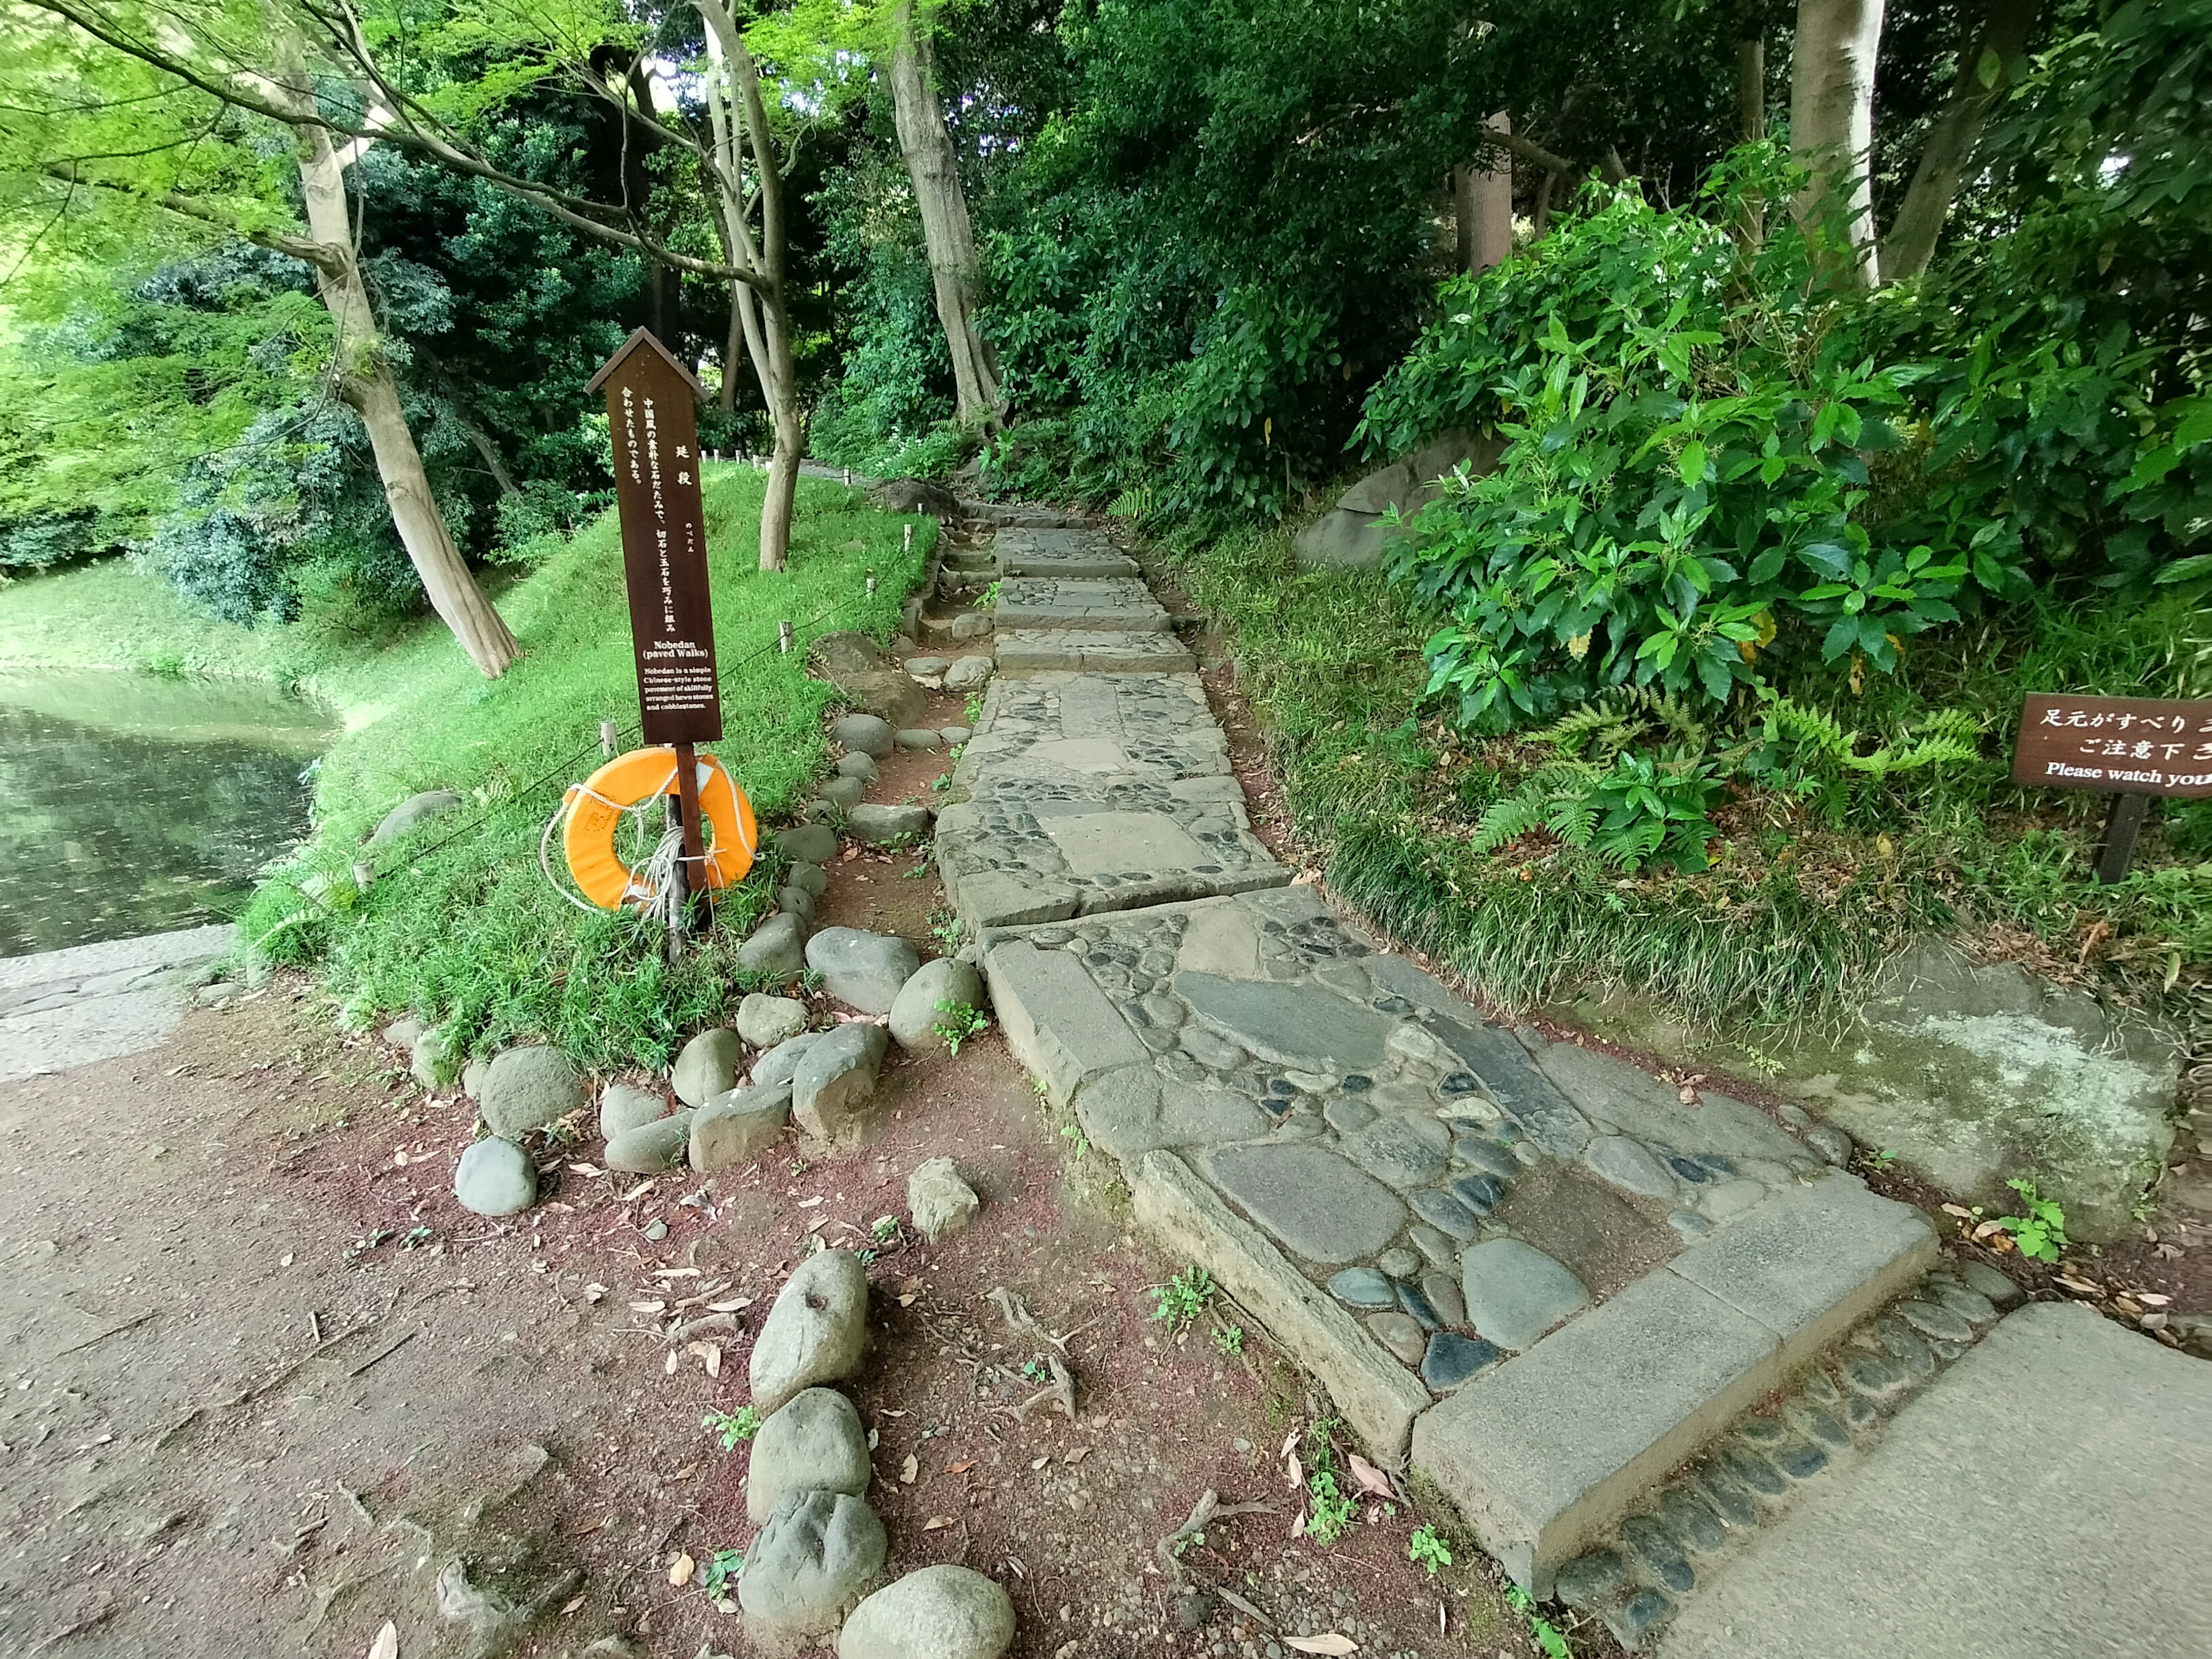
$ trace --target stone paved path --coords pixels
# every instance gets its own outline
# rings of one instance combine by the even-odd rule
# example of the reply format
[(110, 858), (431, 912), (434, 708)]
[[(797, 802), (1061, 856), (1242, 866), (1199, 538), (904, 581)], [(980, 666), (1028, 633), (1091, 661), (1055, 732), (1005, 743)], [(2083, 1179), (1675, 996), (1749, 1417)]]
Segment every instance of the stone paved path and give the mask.
[[(940, 866), (1014, 1054), (1128, 1177), (1139, 1224), (1170, 1255), (1201, 1264), (1318, 1377), (1371, 1455), (1434, 1482), (1520, 1584), (1599, 1615), (1632, 1648), (1662, 1632), (1683, 1601), (1809, 1484), (1880, 1434), (1889, 1416), (1997, 1319), (1988, 1295), (1939, 1270), (1936, 1235), (1919, 1212), (1877, 1195), (1765, 1112), (1721, 1094), (1682, 1091), (1606, 1054), (1492, 1021), (1288, 877), (1252, 834), (1220, 732), (1190, 672), (1026, 672), (1017, 640), (1095, 634), (1104, 651), (1171, 637), (1164, 611), (1135, 579), (1005, 576), (1000, 592), (999, 670), (938, 826)], [(1103, 566), (1103, 538), (1002, 528), (1006, 572), (1051, 556)]]
[(185, 1006), (185, 984), (192, 970), (223, 954), (231, 944), (234, 930), (225, 923), (0, 960), (0, 1082), (32, 1077), (100, 1060), (114, 1059), (154, 1048), (178, 1024)]

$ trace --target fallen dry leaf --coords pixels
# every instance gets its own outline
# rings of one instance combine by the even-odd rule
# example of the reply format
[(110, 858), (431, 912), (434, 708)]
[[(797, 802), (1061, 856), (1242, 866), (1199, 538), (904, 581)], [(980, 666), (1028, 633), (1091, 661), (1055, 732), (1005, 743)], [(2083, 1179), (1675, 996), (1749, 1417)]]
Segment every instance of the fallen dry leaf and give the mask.
[(1306, 1654), (1325, 1656), (1348, 1656), (1358, 1651), (1358, 1644), (1350, 1638), (1340, 1633), (1332, 1632), (1312, 1637), (1284, 1637), (1284, 1644), (1294, 1650)]
[(1290, 1490), (1298, 1490), (1304, 1484), (1303, 1465), (1295, 1453), (1286, 1454), (1286, 1485)]
[(680, 1553), (669, 1570), (667, 1578), (671, 1586), (682, 1587), (690, 1583), (696, 1570), (696, 1563), (693, 1557), (687, 1553)]
[(2163, 1308), (2169, 1304), (2172, 1298), (2166, 1295), (2150, 1292), (2135, 1292), (2136, 1299), (2146, 1305), (2154, 1308)]
[(1033, 1472), (1042, 1469), (1049, 1460), (1048, 1456), (1039, 1456), (1033, 1461), (1030, 1467)]
[(720, 1344), (704, 1341), (694, 1341), (687, 1344), (687, 1351), (699, 1357), (702, 1360), (708, 1376), (711, 1378), (718, 1378), (721, 1366), (722, 1351)]
[(922, 1528), (925, 1532), (936, 1530), (951, 1527), (956, 1524), (955, 1517), (949, 1516), (933, 1516), (926, 1521)]
[(600, 1178), (606, 1173), (598, 1166), (586, 1162), (572, 1162), (568, 1166), (570, 1170), (586, 1178)]
[(593, 1282), (586, 1285), (583, 1291), (584, 1299), (590, 1304), (595, 1304), (603, 1299), (609, 1292), (609, 1287), (600, 1283)]
[(665, 1310), (668, 1304), (664, 1300), (635, 1301), (629, 1304), (629, 1310), (640, 1314), (658, 1314)]
[(618, 1198), (617, 1202), (620, 1204), (631, 1203), (653, 1190), (657, 1186), (657, 1180), (647, 1180)]
[(1946, 1202), (1940, 1206), (1944, 1212), (1960, 1218), (1972, 1218), (1973, 1212), (1970, 1209), (1954, 1203)]
[(579, 1594), (563, 1604), (559, 1610), (560, 1616), (566, 1617), (571, 1615), (584, 1605), (587, 1598), (585, 1594)]
[(1372, 1495), (1387, 1498), (1394, 1496), (1393, 1487), (1388, 1477), (1358, 1453), (1349, 1454), (1348, 1462), (1351, 1472), (1361, 1488)]
[(673, 1376), (678, 1368), (681, 1356), (675, 1351), (671, 1349), (666, 1357), (664, 1366), (664, 1375)]
[(900, 1295), (897, 1298), (898, 1305), (902, 1308), (910, 1307), (917, 1298), (915, 1292), (907, 1292)]
[(1089, 1455), (1093, 1449), (1087, 1445), (1075, 1448), (1066, 1454), (1063, 1459), (1064, 1463), (1072, 1465), (1079, 1462)]
[(702, 1270), (696, 1267), (670, 1267), (655, 1270), (653, 1277), (662, 1279), (671, 1279), (701, 1277)]
[(903, 1484), (913, 1484), (918, 1477), (918, 1458), (915, 1454), (908, 1454), (901, 1465), (898, 1479)]
[(387, 1620), (378, 1632), (368, 1648), (367, 1659), (398, 1659), (398, 1639), (395, 1623)]
[(963, 1474), (977, 1467), (976, 1462), (973, 1460), (967, 1460), (949, 1466), (945, 1472), (947, 1475)]

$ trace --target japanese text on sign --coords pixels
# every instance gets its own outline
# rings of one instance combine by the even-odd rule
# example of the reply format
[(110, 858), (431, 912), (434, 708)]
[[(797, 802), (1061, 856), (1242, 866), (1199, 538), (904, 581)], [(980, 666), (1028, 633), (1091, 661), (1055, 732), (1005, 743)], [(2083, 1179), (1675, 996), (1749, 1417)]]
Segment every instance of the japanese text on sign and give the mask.
[(2212, 795), (2212, 702), (2117, 698), (2087, 696), (2033, 694), (2027, 698), (2015, 749), (2013, 779), (2023, 786), (2177, 796)]

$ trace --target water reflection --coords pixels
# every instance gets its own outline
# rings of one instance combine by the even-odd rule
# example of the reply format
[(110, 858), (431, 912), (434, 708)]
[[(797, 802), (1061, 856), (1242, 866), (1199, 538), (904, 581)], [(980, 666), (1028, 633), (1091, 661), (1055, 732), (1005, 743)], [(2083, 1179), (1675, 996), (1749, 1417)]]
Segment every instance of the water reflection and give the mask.
[(0, 957), (197, 925), (229, 915), (250, 889), (254, 871), (306, 833), (310, 789), (299, 774), (334, 733), (313, 708), (256, 686), (211, 682), (172, 682), (120, 674), (0, 675)]

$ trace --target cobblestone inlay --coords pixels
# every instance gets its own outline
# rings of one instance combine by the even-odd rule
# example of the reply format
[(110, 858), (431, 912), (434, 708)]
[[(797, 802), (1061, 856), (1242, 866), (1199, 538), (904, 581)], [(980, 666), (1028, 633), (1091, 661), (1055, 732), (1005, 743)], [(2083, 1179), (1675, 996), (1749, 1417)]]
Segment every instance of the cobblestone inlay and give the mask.
[(1164, 632), (1169, 627), (1168, 614), (1141, 580), (1133, 578), (1075, 580), (1043, 577), (1014, 577), (1000, 580), (998, 598), (992, 611), (994, 626), (1000, 630), (1058, 629), (1139, 632)]
[[(1132, 1166), (1149, 1152), (1171, 1149), (1319, 1286), (1361, 1317), (1367, 1340), (1443, 1393), (1539, 1342), (1593, 1304), (1591, 1286), (1620, 1284), (1607, 1258), (1618, 1249), (1645, 1273), (1686, 1247), (1664, 1217), (1702, 1204), (1720, 1169), (1769, 1193), (1802, 1193), (1826, 1166), (1751, 1107), (1659, 1109), (1645, 1075), (1601, 1054), (1570, 1060), (1539, 1036), (1487, 1022), (1435, 981), (1345, 925), (1310, 888), (1291, 887), (1079, 919), (1071, 926), (984, 927), (979, 944), (1015, 1050), (1074, 1109), (1090, 1141)], [(981, 767), (986, 788), (1034, 764), (1080, 684), (998, 688), (1006, 723), (985, 727), (1012, 773)], [(1538, 1170), (1560, 1201), (1597, 1182), (1586, 1231), (1531, 1228), (1542, 1240), (1521, 1237), (1509, 1223), (1513, 1190)], [(1181, 741), (1152, 751), (1155, 766), (1212, 757)], [(1158, 706), (1114, 681), (1115, 709)], [(1637, 1155), (1591, 1160), (1587, 1151), (1611, 1142)], [(1104, 714), (1104, 684), (1079, 687)], [(1756, 1206), (1711, 1224), (1723, 1237)]]
[(994, 540), (996, 569), (1001, 577), (1047, 576), (1075, 579), (1135, 577), (1139, 568), (1134, 561), (1113, 547), (1103, 533), (1085, 529), (1009, 529), (999, 531)]
[[(1869, 1447), (1897, 1410), (1995, 1325), (2003, 1310), (1946, 1267), (1926, 1274), (1905, 1298), (1854, 1326), (1841, 1346), (1802, 1374), (1780, 1400), (1737, 1418), (1693, 1462), (1677, 1470), (1591, 1548), (1559, 1569), (1554, 1590), (1563, 1603), (1601, 1619), (1626, 1649), (1646, 1648), (1689, 1595), (1747, 1545), (1760, 1526), (1784, 1513), (1805, 1486)], [(2008, 1305), (2021, 1293), (2003, 1285)]]

